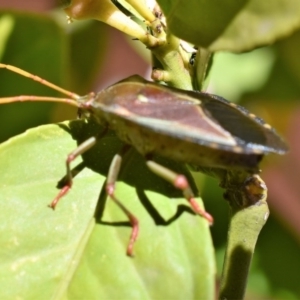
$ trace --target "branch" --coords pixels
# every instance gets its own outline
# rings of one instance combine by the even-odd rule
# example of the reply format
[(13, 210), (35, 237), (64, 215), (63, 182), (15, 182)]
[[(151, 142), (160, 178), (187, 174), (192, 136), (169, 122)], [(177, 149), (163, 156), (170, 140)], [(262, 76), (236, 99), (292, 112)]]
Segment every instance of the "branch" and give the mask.
[(266, 201), (267, 195), (267, 189), (265, 184), (259, 176), (255, 174), (250, 176), (244, 172), (233, 173), (227, 172), (225, 180), (223, 179), (222, 184), (227, 190), (225, 194), (230, 203), (231, 209), (231, 219), (228, 234), (228, 238), (220, 286), (220, 299), (243, 299), (246, 288), (249, 270), (255, 247), (258, 236), (262, 228), (266, 222), (269, 215), (269, 209)]

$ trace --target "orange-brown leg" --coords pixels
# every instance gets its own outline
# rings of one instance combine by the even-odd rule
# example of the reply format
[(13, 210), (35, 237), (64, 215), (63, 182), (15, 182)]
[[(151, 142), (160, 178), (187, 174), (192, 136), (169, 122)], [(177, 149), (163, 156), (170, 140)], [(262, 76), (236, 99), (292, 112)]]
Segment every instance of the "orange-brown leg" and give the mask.
[(201, 208), (197, 202), (194, 197), (194, 195), (186, 178), (184, 175), (178, 174), (167, 168), (151, 160), (147, 160), (146, 164), (151, 171), (160, 177), (164, 179), (174, 185), (174, 187), (178, 188), (178, 189), (182, 190), (184, 196), (188, 201), (195, 212), (205, 218), (209, 223), (211, 226), (213, 223), (213, 217), (203, 209)]

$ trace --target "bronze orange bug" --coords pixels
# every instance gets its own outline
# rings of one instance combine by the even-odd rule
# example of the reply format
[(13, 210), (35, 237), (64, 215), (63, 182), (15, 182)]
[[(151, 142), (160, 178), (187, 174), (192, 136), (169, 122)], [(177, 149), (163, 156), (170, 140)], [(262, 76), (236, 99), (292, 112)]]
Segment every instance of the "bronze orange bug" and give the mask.
[(126, 144), (120, 153), (115, 154), (108, 171), (106, 186), (106, 192), (127, 216), (132, 226), (131, 236), (127, 249), (127, 254), (132, 256), (134, 243), (137, 238), (139, 229), (138, 220), (114, 194), (116, 180), (121, 167), (122, 157), (129, 147), (133, 147), (146, 158), (146, 163), (149, 169), (181, 190), (195, 212), (207, 219), (211, 225), (213, 218), (197, 204), (189, 184), (185, 176), (176, 173), (152, 160), (152, 155), (160, 155), (182, 163), (187, 163), (198, 170), (208, 174), (213, 174), (221, 179), (223, 187), (228, 188), (227, 182), (228, 172), (240, 172), (243, 176), (244, 192), (248, 201), (256, 201), (265, 188), (258, 179), (259, 163), (264, 154), (272, 153), (283, 154), (287, 151), (286, 145), (271, 126), (242, 107), (229, 102), (221, 97), (205, 93), (175, 89), (147, 81), (138, 76), (132, 76), (109, 87), (96, 94), (92, 93), (83, 97), (63, 89), (41, 78), (13, 66), (0, 64), (0, 68), (5, 68), (35, 80), (66, 95), (69, 98), (63, 98), (31, 96), (23, 96), (0, 98), (0, 104), (21, 101), (50, 101), (67, 103), (78, 108), (82, 118), (90, 118), (104, 126), (105, 130), (87, 140), (68, 155), (66, 162), (67, 171), (65, 184), (50, 205), (53, 209), (59, 200), (68, 192), (72, 185), (72, 174), (70, 165), (72, 161), (95, 145), (106, 133), (106, 129), (114, 130), (119, 139)]

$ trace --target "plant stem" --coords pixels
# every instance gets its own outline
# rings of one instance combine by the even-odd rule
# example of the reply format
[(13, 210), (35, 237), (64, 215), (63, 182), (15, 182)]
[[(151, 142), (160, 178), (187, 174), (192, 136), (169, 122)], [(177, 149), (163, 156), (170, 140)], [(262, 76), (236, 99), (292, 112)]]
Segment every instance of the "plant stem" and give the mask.
[(228, 235), (227, 245), (222, 273), (219, 299), (243, 299), (246, 288), (249, 270), (255, 247), (258, 236), (269, 215), (269, 209), (266, 201), (267, 195), (267, 189), (264, 183), (258, 175), (249, 176), (243, 172), (235, 173), (228, 173), (227, 171), (225, 181), (223, 177), (222, 186), (227, 189), (226, 196), (230, 203), (231, 209), (231, 217)]
[[(188, 62), (180, 50), (180, 40), (171, 34), (167, 34), (166, 41), (163, 45), (151, 49), (152, 53), (160, 63), (163, 69), (158, 71), (162, 77), (153, 79), (165, 81), (169, 85), (178, 88), (186, 90), (193, 90), (193, 80), (190, 73)], [(152, 78), (154, 77), (152, 74)]]

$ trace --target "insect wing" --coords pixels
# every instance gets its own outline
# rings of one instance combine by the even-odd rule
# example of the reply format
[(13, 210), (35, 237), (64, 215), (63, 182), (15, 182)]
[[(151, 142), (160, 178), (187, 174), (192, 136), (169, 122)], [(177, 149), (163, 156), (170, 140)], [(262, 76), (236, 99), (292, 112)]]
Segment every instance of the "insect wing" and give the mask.
[[(202, 101), (202, 107), (211, 117), (213, 119), (238, 140), (239, 146), (243, 147), (246, 153), (253, 151), (260, 151), (263, 153), (267, 153), (271, 152), (281, 154), (286, 153), (288, 149), (285, 143), (271, 126), (263, 120), (250, 112), (245, 108), (239, 105), (230, 102), (219, 96), (205, 93), (198, 93), (198, 97), (200, 97)], [(197, 95), (197, 92), (192, 94)]]
[(128, 120), (142, 127), (145, 127), (155, 132), (193, 143), (209, 147), (216, 148), (227, 151), (239, 152), (247, 154), (261, 154), (271, 152), (282, 154), (287, 151), (287, 147), (281, 139), (272, 128), (261, 119), (250, 113), (244, 108), (217, 96), (198, 92), (184, 91), (159, 85), (134, 77), (119, 83), (111, 87), (99, 94), (98, 102), (102, 110)]

